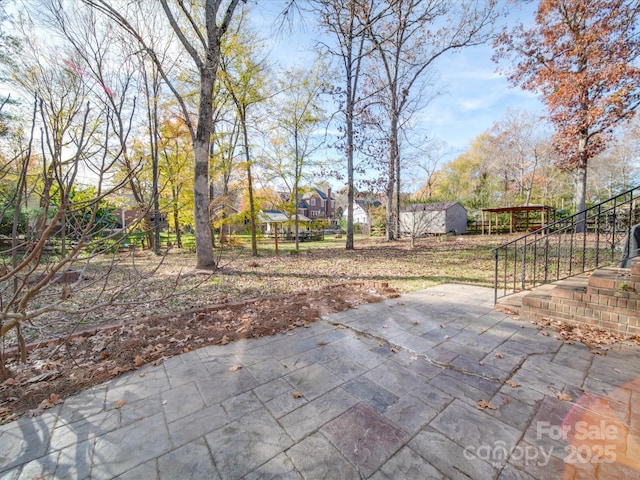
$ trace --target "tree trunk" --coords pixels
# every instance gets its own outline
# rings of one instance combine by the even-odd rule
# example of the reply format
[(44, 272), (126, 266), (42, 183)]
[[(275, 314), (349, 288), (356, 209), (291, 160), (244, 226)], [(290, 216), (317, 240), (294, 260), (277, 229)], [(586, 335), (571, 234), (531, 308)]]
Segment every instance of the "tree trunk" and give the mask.
[(576, 218), (576, 232), (582, 232), (586, 231), (586, 216), (585, 212), (586, 206), (587, 176), (587, 160), (588, 156), (587, 147), (587, 139), (586, 135), (579, 139), (578, 154), (579, 159), (577, 167), (575, 171), (576, 181), (576, 193), (575, 197), (577, 217)]
[(172, 211), (173, 209), (173, 219), (174, 227), (176, 235), (176, 243), (178, 248), (182, 248), (182, 241), (179, 223), (178, 195), (178, 192), (174, 189), (172, 189), (173, 197), (172, 202), (173, 206)]
[(299, 154), (298, 132), (296, 131), (294, 134), (295, 156), (296, 154), (295, 162), (294, 175), (294, 210), (295, 220), (294, 224), (295, 236), (295, 250), (298, 251), (299, 249), (299, 218), (298, 214), (299, 194), (299, 185), (301, 164)]
[(400, 217), (401, 203), (401, 180), (400, 157), (400, 153), (396, 142), (396, 156), (395, 161), (396, 175), (395, 216), (395, 234), (398, 239), (401, 237), (400, 227), (401, 215)]
[(395, 165), (392, 152), (390, 147), (388, 165), (388, 174), (387, 183), (385, 191), (386, 195), (386, 238), (388, 242), (394, 239), (393, 205), (395, 181)]
[(200, 99), (198, 118), (198, 125), (193, 143), (194, 149), (194, 209), (196, 256), (196, 268), (215, 268), (216, 264), (213, 249), (213, 241), (209, 209), (209, 157), (210, 137), (212, 118), (212, 108), (213, 88), (217, 67), (211, 73), (211, 66), (208, 62), (200, 71), (201, 78)]
[(576, 230), (578, 232), (584, 232), (586, 228), (586, 216), (585, 212), (586, 204), (587, 176), (587, 172), (586, 165), (581, 165), (575, 170), (576, 188), (575, 194), (576, 196), (576, 212), (578, 212)]
[(398, 137), (399, 126), (397, 101), (395, 95), (391, 97), (391, 104), (390, 125), (388, 137), (389, 147), (388, 170), (388, 175), (386, 193), (387, 198), (386, 217), (386, 235), (388, 242), (400, 237), (400, 190), (401, 186), (400, 181), (400, 155)]
[(352, 85), (352, 73), (349, 69), (347, 73), (346, 112), (346, 133), (347, 175), (348, 182), (347, 191), (347, 217), (346, 240), (346, 250), (354, 250), (354, 227), (353, 223), (354, 195), (354, 167), (353, 163), (354, 151), (354, 138), (353, 127), (354, 105)]
[(249, 203), (250, 226), (251, 232), (251, 236), (252, 256), (258, 257), (256, 227), (256, 213), (252, 179), (251, 162), (248, 139), (248, 130), (246, 120), (246, 113), (242, 110), (240, 118), (244, 144), (244, 148), (247, 176), (247, 183)]
[(299, 203), (298, 179), (296, 178), (294, 186), (294, 204), (295, 202), (294, 209), (294, 226), (295, 246), (295, 250), (298, 251), (299, 249), (299, 216), (297, 207)]
[(253, 193), (252, 180), (251, 163), (247, 160), (248, 193), (249, 199), (250, 221), (251, 236), (252, 256), (258, 256), (257, 244), (256, 225), (255, 202)]

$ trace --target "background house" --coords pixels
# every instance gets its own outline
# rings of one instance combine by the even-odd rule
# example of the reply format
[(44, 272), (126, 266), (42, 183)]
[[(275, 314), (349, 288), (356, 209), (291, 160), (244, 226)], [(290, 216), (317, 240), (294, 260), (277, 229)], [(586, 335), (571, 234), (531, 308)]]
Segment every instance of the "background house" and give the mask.
[(407, 205), (400, 214), (400, 225), (402, 234), (414, 237), (429, 234), (444, 234), (452, 232), (459, 234), (466, 233), (467, 221), (467, 211), (459, 202), (437, 202), (436, 203), (416, 204)]
[[(265, 226), (264, 233), (268, 235), (274, 235), (277, 229), (280, 235), (284, 235), (285, 233), (290, 231), (295, 220), (293, 214), (291, 217), (279, 210), (261, 210), (258, 215), (258, 221)], [(311, 219), (299, 213), (298, 218), (301, 230), (307, 230)]]
[(363, 199), (356, 199), (354, 202), (353, 217), (353, 221), (354, 225), (371, 226), (371, 214), (370, 209), (373, 207), (377, 207), (381, 205), (381, 202), (377, 200), (372, 201)]
[(313, 220), (327, 220), (330, 226), (336, 225), (336, 209), (335, 200), (331, 194), (331, 188), (329, 187), (326, 193), (316, 188), (311, 189), (308, 193), (304, 194), (298, 207), (299, 213)]

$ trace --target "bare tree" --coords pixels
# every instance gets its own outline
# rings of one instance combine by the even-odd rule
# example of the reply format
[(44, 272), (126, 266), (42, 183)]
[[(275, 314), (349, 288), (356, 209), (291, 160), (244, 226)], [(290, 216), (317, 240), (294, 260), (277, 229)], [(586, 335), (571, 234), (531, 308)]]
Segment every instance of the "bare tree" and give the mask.
[(589, 179), (589, 197), (593, 199), (605, 200), (637, 186), (640, 181), (640, 160), (637, 153), (640, 148), (640, 122), (636, 119), (619, 130), (606, 150), (594, 158), (590, 166)]
[(301, 183), (303, 176), (311, 165), (313, 153), (317, 151), (322, 142), (315, 141), (314, 132), (324, 120), (324, 113), (319, 104), (319, 97), (324, 88), (323, 79), (327, 72), (317, 63), (309, 69), (293, 68), (283, 73), (278, 89), (280, 93), (274, 99), (273, 113), (276, 119), (275, 126), (277, 130), (273, 152), (277, 165), (276, 171), (279, 179), (287, 185), (289, 190), (289, 210), (294, 220), (295, 248), (299, 249), (299, 221), (298, 206), (300, 205)]
[[(23, 361), (27, 358), (23, 331), (44, 328), (54, 319), (73, 329), (87, 316), (123, 301), (129, 289), (142, 283), (152, 272), (133, 269), (114, 280), (114, 268), (119, 261), (127, 261), (117, 253), (124, 240), (112, 200), (129, 182), (129, 176), (117, 177), (114, 173), (123, 155), (123, 143), (113, 129), (121, 122), (110, 99), (121, 102), (122, 111), (132, 112), (133, 108), (121, 99), (131, 77), (126, 75), (118, 77), (122, 82), (107, 82), (106, 65), (98, 62), (101, 42), (86, 41), (84, 50), (76, 49), (74, 43), (60, 41), (53, 45), (39, 38), (27, 15), (18, 25), (22, 28), (21, 48), (5, 71), (13, 88), (32, 101), (31, 116), (6, 141), (0, 157), (4, 160), (0, 170), (0, 192), (14, 192), (3, 196), (1, 208), (3, 220), (11, 215), (13, 224), (9, 232), (10, 243), (3, 241), (0, 245), (3, 260), (0, 266), (0, 335), (2, 345), (16, 343)], [(0, 349), (0, 376), (9, 375), (4, 366), (5, 351)], [(93, 63), (85, 62), (82, 53), (93, 52)], [(25, 222), (31, 215), (36, 221)]]
[[(152, 215), (158, 209), (158, 148), (157, 144), (158, 130), (157, 114), (161, 83), (159, 74), (153, 62), (147, 62), (147, 56), (131, 48), (128, 37), (124, 37), (121, 31), (110, 29), (105, 22), (99, 22), (95, 12), (87, 7), (70, 11), (63, 0), (53, 0), (47, 8), (51, 19), (49, 25), (52, 30), (59, 32), (73, 48), (74, 61), (66, 61), (67, 66), (85, 83), (92, 82), (98, 99), (107, 113), (113, 138), (117, 140), (119, 165), (123, 172), (121, 176), (127, 177), (129, 189), (142, 216), (148, 244), (159, 255), (159, 233), (158, 214)], [(146, 114), (148, 142), (137, 142), (137, 151), (131, 147), (131, 139), (138, 103), (136, 94), (138, 90), (142, 92)], [(167, 43), (161, 45), (155, 37), (148, 40), (154, 46), (159, 58), (165, 58)], [(145, 161), (150, 158), (152, 182), (150, 186), (146, 180)], [(152, 14), (146, 17), (151, 25), (155, 18)]]
[(109, 0), (83, 0), (84, 3), (104, 13), (115, 21), (135, 39), (157, 65), (160, 73), (181, 106), (192, 139), (194, 154), (194, 212), (196, 232), (196, 246), (197, 268), (215, 268), (216, 263), (213, 251), (213, 241), (209, 205), (209, 166), (211, 135), (214, 130), (213, 113), (213, 92), (219, 66), (222, 40), (227, 31), (240, 0), (205, 0), (202, 5), (178, 1), (173, 7), (167, 0), (159, 0), (172, 30), (195, 65), (200, 79), (197, 124), (193, 124), (183, 96), (164, 70), (161, 60), (146, 39), (141, 29), (126, 16), (128, 12)]
[[(109, 291), (105, 289), (90, 302), (78, 301), (76, 295), (78, 289), (87, 288), (87, 283), (82, 284), (83, 273), (92, 258), (113, 246), (115, 218), (110, 212), (105, 198), (123, 185), (108, 186), (104, 183), (114, 162), (105, 149), (100, 152), (92, 152), (91, 147), (101, 133), (108, 137), (109, 132), (88, 127), (105, 120), (104, 112), (93, 114), (90, 104), (78, 101), (81, 96), (69, 94), (75, 89), (67, 89), (67, 96), (59, 89), (69, 85), (64, 83), (65, 73), (47, 77), (55, 83), (37, 84), (42, 87), (48, 85), (52, 98), (35, 99), (29, 134), (15, 159), (18, 177), (16, 194), (9, 200), (14, 212), (14, 223), (11, 235), (11, 244), (2, 248), (3, 256), (9, 254), (11, 261), (0, 268), (0, 337), (14, 333), (23, 361), (27, 361), (22, 326), (27, 322), (32, 323), (55, 312), (69, 315), (82, 316), (113, 303), (129, 284), (121, 283), (117, 289)], [(24, 207), (29, 205), (29, 196), (39, 198), (40, 215), (43, 220), (38, 227), (30, 230), (20, 226), (19, 216)], [(93, 188), (83, 188), (78, 177), (88, 166), (99, 171)], [(0, 351), (0, 374), (5, 378), (8, 373), (4, 367), (4, 354)], [(13, 182), (8, 170), (4, 170), (0, 183)], [(35, 132), (37, 124), (42, 125), (42, 133), (38, 142)], [(39, 176), (47, 181), (35, 181), (34, 176)], [(39, 149), (44, 153), (40, 158), (35, 152)], [(37, 93), (46, 94), (45, 88), (40, 88)], [(102, 283), (106, 278), (102, 277), (93, 281)], [(32, 185), (27, 185), (28, 178), (32, 178)], [(56, 78), (64, 82), (56, 85)], [(102, 144), (108, 145), (104, 136)]]
[(329, 53), (337, 59), (342, 69), (343, 88), (337, 88), (336, 93), (340, 99), (340, 111), (344, 117), (344, 147), (347, 163), (347, 211), (346, 250), (354, 250), (354, 234), (353, 219), (354, 197), (354, 169), (355, 137), (354, 126), (357, 106), (360, 99), (359, 93), (363, 60), (369, 53), (366, 40), (366, 33), (369, 28), (369, 23), (373, 21), (370, 17), (372, 0), (313, 0), (321, 17), (321, 24), (336, 40), (337, 46), (324, 45)]
[(550, 135), (543, 122), (538, 116), (525, 111), (513, 110), (508, 110), (502, 119), (494, 124), (490, 131), (493, 139), (487, 152), (489, 166), (496, 176), (500, 178), (503, 189), (503, 201), (511, 204), (515, 202), (521, 205), (529, 205), (533, 196), (536, 176), (540, 163), (544, 161), (543, 157), (549, 153), (545, 147), (549, 144)]
[(409, 166), (415, 173), (413, 176), (414, 182), (412, 186), (417, 188), (417, 198), (422, 198), (431, 201), (436, 194), (436, 186), (440, 168), (447, 156), (451, 154), (451, 148), (444, 142), (427, 139), (427, 143), (421, 148), (417, 148), (413, 154), (413, 158), (408, 162)]
[(254, 195), (252, 168), (254, 161), (252, 157), (249, 131), (250, 109), (263, 102), (270, 96), (267, 82), (269, 67), (265, 59), (259, 57), (259, 42), (256, 35), (246, 29), (241, 20), (237, 28), (230, 37), (220, 58), (221, 76), (221, 82), (235, 107), (242, 140), (242, 147), (249, 203), (249, 216), (251, 235), (252, 255), (257, 257), (257, 212)]
[(383, 118), (388, 160), (386, 189), (387, 203), (387, 239), (392, 240), (399, 224), (401, 185), (401, 137), (409, 127), (408, 121), (417, 110), (426, 106), (438, 92), (430, 85), (432, 70), (437, 59), (447, 52), (484, 43), (490, 39), (491, 27), (496, 16), (494, 2), (434, 0), (395, 0), (371, 5), (376, 12), (376, 21), (367, 22), (367, 35), (375, 47), (374, 54), (370, 56), (370, 68), (374, 74), (372, 84)]

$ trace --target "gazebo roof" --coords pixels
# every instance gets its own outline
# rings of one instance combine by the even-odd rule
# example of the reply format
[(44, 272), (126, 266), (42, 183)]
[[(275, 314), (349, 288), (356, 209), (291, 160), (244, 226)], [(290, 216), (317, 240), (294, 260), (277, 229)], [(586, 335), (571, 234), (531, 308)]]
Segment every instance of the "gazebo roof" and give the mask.
[(553, 207), (542, 205), (527, 205), (525, 206), (512, 206), (508, 207), (486, 208), (482, 209), (483, 212), (498, 213), (513, 213), (522, 212), (541, 211), (545, 210), (548, 211), (553, 210)]

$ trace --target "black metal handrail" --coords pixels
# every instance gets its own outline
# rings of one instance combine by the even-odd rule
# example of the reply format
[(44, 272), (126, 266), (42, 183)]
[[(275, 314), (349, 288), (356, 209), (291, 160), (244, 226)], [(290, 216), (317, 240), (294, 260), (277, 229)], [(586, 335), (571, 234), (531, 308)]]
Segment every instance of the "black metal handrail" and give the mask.
[(640, 222), (640, 185), (578, 213), (544, 226), (540, 229), (497, 247), (493, 250), (495, 262), (494, 281), (494, 300), (524, 290), (618, 263), (621, 259), (625, 246), (629, 247), (629, 234), (633, 225)]

